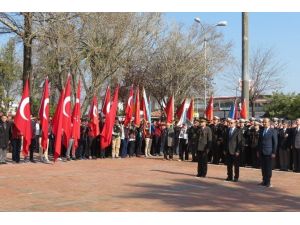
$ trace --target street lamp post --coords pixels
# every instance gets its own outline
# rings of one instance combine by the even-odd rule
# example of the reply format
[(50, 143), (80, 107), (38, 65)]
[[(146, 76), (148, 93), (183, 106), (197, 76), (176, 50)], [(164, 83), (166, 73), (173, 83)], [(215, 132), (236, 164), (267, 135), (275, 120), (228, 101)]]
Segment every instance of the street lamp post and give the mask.
[[(206, 30), (199, 17), (195, 17), (197, 18), (194, 18), (194, 21), (201, 25), (201, 29), (203, 34), (204, 34), (204, 67), (204, 107), (206, 107), (207, 103), (206, 101), (207, 97), (207, 92), (206, 88), (207, 84), (207, 71), (206, 67), (207, 55), (207, 41), (208, 41), (206, 37)], [(219, 21), (218, 23), (213, 26), (227, 26), (227, 21)]]

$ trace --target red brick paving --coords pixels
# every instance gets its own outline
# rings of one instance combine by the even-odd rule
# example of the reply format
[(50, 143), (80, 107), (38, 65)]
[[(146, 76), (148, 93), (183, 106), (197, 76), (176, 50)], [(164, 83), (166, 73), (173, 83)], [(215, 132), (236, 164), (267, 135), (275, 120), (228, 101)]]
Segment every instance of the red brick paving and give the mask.
[(273, 188), (267, 188), (257, 185), (261, 180), (261, 170), (246, 168), (241, 168), (240, 183), (224, 182), (226, 175), (226, 166), (209, 165), (207, 178), (195, 178), (197, 164), (190, 162), (164, 161), (160, 158), (147, 159), (142, 158), (125, 159), (105, 159), (64, 162), (59, 162), (54, 165), (38, 163), (0, 165), (0, 194), (1, 198), (0, 211), (104, 211), (108, 212), (131, 211), (231, 211), (300, 211), (300, 174), (285, 172), (274, 171), (272, 179)]

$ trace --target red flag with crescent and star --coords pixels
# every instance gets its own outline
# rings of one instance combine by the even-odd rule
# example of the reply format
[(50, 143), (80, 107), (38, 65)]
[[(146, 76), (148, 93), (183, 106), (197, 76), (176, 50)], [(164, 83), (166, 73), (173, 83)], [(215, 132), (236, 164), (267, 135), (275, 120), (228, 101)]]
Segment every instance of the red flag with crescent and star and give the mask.
[(23, 146), (22, 151), (24, 156), (27, 157), (29, 151), (29, 147), (31, 143), (32, 133), (31, 124), (31, 120), (30, 115), (31, 117), (30, 104), (29, 84), (29, 80), (27, 78), (27, 80), (24, 87), (22, 98), (16, 113), (14, 120), (15, 125), (18, 130), (23, 137)]
[(76, 95), (75, 105), (73, 109), (72, 118), (73, 129), (72, 130), (72, 135), (74, 139), (73, 152), (78, 146), (78, 141), (80, 138), (80, 131), (81, 119), (80, 104), (80, 95), (81, 89), (80, 85), (80, 81), (79, 79), (78, 83)]
[(69, 73), (68, 76), (65, 89), (65, 94), (63, 104), (63, 116), (62, 122), (63, 134), (63, 143), (66, 148), (68, 148), (69, 139), (71, 138), (71, 76)]
[(49, 90), (48, 83), (48, 79), (47, 77), (44, 84), (44, 88), (43, 95), (41, 101), (41, 105), (39, 111), (39, 116), (41, 128), (41, 145), (44, 151), (47, 148), (48, 136), (49, 115)]
[(55, 139), (54, 148), (55, 149), (54, 156), (54, 160), (55, 162), (57, 158), (60, 157), (61, 151), (61, 147), (62, 133), (63, 135), (62, 128), (62, 122), (63, 118), (62, 113), (63, 115), (63, 109), (64, 97), (65, 95), (64, 90), (62, 90), (57, 107), (53, 118), (53, 134), (55, 135)]
[(90, 129), (89, 134), (90, 136), (95, 137), (99, 135), (100, 134), (99, 127), (98, 107), (97, 99), (96, 95), (95, 97), (94, 95), (92, 103), (90, 107), (89, 116), (90, 120), (88, 125)]
[(102, 112), (104, 115), (105, 117), (110, 111), (111, 106), (110, 101), (110, 87), (108, 86), (106, 90), (105, 98), (102, 106)]
[(129, 98), (128, 97), (127, 105), (125, 111), (125, 116), (124, 125), (127, 126), (130, 122), (132, 118), (133, 108), (133, 94), (134, 96), (133, 84), (130, 89)]

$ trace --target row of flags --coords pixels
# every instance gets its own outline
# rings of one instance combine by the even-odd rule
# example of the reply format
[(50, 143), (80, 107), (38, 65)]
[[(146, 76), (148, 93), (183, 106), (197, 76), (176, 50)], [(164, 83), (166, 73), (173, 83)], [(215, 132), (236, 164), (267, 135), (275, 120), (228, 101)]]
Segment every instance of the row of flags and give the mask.
[[(80, 94), (81, 90), (80, 81), (78, 83), (75, 102), (72, 114), (71, 113), (71, 75), (68, 75), (65, 88), (61, 91), (59, 99), (53, 118), (52, 129), (55, 136), (55, 144), (54, 161), (61, 155), (61, 143), (67, 148), (71, 138), (74, 139), (73, 151), (78, 147), (78, 141), (80, 137), (81, 114), (80, 109)], [(110, 145), (112, 133), (112, 129), (116, 115), (118, 103), (118, 97), (119, 85), (115, 91), (112, 106), (110, 106), (110, 94), (106, 93), (106, 99), (108, 99), (105, 106), (106, 111), (105, 112), (106, 119), (101, 134), (99, 128), (99, 119), (97, 97), (93, 95), (93, 97), (89, 113), (89, 119), (90, 135), (93, 136), (101, 135), (101, 147), (105, 148)], [(27, 80), (25, 84), (22, 96), (14, 121), (16, 127), (23, 137), (23, 144), (22, 149), (24, 157), (27, 157), (29, 152), (29, 147), (33, 136), (32, 131), (30, 104), (30, 99), (29, 80)], [(45, 79), (43, 94), (41, 101), (39, 112), (41, 131), (41, 145), (44, 150), (47, 149), (49, 121), (49, 85), (48, 78)]]
[[(235, 120), (239, 118), (246, 119), (248, 118), (248, 113), (247, 108), (245, 103), (245, 99), (243, 99), (241, 103), (240, 112), (239, 111), (239, 106), (236, 98), (234, 102), (231, 106), (229, 113), (228, 118), (235, 119)], [(213, 96), (210, 97), (210, 98), (204, 114), (205, 114), (205, 116), (208, 120), (212, 120), (213, 118)]]
[[(75, 103), (71, 115), (71, 76), (69, 73), (66, 83), (65, 88), (61, 91), (59, 100), (53, 118), (53, 132), (55, 136), (55, 146), (54, 161), (61, 155), (61, 142), (67, 149), (70, 138), (74, 139), (73, 151), (77, 148), (80, 137), (81, 112), (80, 111), (80, 94), (81, 90), (80, 81), (78, 82)], [(94, 137), (101, 135), (101, 148), (104, 149), (111, 144), (113, 127), (117, 113), (119, 86), (116, 87), (112, 101), (109, 85), (106, 90), (105, 96), (101, 111), (106, 118), (105, 122), (100, 132), (99, 126), (100, 120), (98, 110), (98, 105), (97, 96), (93, 96), (89, 112), (89, 121), (88, 125), (90, 129), (90, 135)], [(138, 86), (135, 95), (133, 84), (129, 91), (129, 95), (125, 111), (125, 116), (124, 125), (127, 126), (134, 116), (133, 122), (135, 126), (139, 127), (141, 122), (141, 112), (145, 121), (151, 122), (151, 103), (150, 98), (147, 98), (146, 92), (143, 87), (141, 97)], [(23, 152), (24, 156), (28, 156), (29, 148), (32, 136), (31, 122), (29, 81), (27, 80), (25, 84), (22, 96), (14, 121), (17, 128), (23, 137)], [(44, 88), (39, 111), (39, 115), (41, 128), (41, 136), (42, 138), (41, 145), (43, 149), (47, 148), (49, 120), (49, 82), (47, 77), (44, 83)], [(194, 117), (194, 99), (189, 99), (185, 98), (177, 110), (175, 114), (178, 120), (177, 125), (187, 124), (192, 125)], [(168, 100), (165, 109), (167, 123), (173, 123), (174, 119), (174, 96), (172, 95)], [(211, 96), (204, 114), (208, 120), (213, 120), (213, 97)], [(238, 114), (238, 108), (237, 101), (235, 101), (228, 116), (237, 120)], [(247, 110), (243, 100), (240, 112), (240, 118), (247, 118)]]

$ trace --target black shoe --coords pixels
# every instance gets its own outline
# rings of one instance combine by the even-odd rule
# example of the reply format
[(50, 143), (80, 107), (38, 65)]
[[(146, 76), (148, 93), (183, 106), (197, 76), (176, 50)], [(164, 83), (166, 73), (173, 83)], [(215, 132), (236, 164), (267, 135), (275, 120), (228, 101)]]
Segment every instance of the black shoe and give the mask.
[(76, 157), (72, 157), (71, 159), (73, 160), (77, 160)]
[(233, 179), (228, 177), (224, 180), (228, 181), (232, 181)]
[(196, 177), (201, 177), (201, 175), (197, 174)]
[(30, 161), (30, 162), (35, 163), (37, 162), (33, 159), (31, 160)]
[(262, 182), (257, 185), (266, 186), (265, 182)]
[(233, 182), (238, 182), (238, 178), (234, 178)]
[(269, 188), (274, 187), (270, 184), (271, 183), (264, 185)]

